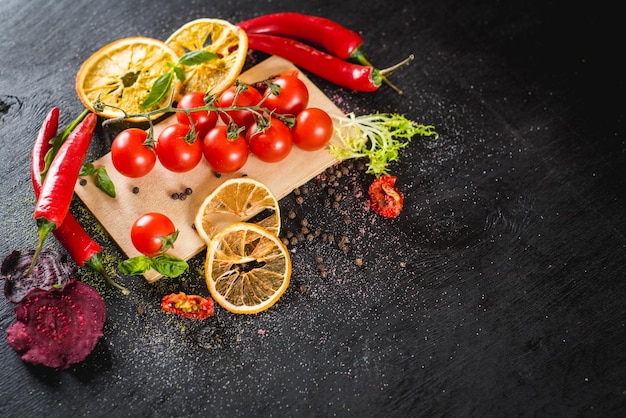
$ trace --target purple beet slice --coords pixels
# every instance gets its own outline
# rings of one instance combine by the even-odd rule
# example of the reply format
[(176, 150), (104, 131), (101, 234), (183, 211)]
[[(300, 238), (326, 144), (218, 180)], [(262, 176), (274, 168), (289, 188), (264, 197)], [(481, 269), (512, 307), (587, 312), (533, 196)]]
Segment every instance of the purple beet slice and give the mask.
[(16, 321), (7, 328), (7, 342), (20, 355), (23, 361), (34, 364), (39, 364), (53, 368), (64, 369), (73, 364), (83, 361), (92, 351), (103, 332), (106, 315), (105, 305), (99, 293), (93, 287), (73, 279), (62, 288), (49, 290), (36, 289), (31, 291), (23, 300), (15, 305)]
[(35, 250), (21, 251), (16, 250), (12, 252), (4, 259), (0, 268), (0, 277), (5, 280), (4, 287), (5, 298), (13, 303), (18, 303), (32, 290), (38, 288), (45, 290), (49, 290), (57, 287), (61, 287), (69, 282), (74, 272), (73, 264), (65, 254), (55, 250), (49, 249), (43, 249), (33, 270), (29, 276), (24, 276), (31, 262), (34, 255)]

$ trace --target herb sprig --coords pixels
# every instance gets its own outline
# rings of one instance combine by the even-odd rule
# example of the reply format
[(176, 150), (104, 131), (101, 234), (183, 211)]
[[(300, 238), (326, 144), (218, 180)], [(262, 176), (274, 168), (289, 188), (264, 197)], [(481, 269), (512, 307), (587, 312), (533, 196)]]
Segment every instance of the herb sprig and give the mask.
[(341, 145), (331, 144), (328, 151), (338, 159), (367, 158), (367, 173), (372, 174), (378, 177), (388, 173), (388, 165), (399, 158), (399, 150), (408, 145), (415, 135), (439, 137), (433, 126), (419, 124), (402, 115), (394, 113), (377, 113), (358, 116), (353, 113), (349, 113), (345, 116), (332, 116), (338, 122), (335, 128), (337, 135), (341, 140)]

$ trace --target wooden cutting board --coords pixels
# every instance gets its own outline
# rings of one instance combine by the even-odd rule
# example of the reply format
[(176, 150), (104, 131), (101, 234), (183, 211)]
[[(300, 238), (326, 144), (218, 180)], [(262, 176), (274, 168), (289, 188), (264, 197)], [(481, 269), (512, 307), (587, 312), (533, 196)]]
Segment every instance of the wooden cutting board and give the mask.
[[(159, 212), (168, 216), (179, 231), (179, 236), (169, 253), (187, 260), (204, 250), (206, 246), (193, 229), (193, 223), (198, 208), (206, 196), (227, 179), (246, 175), (267, 185), (278, 200), (287, 195), (295, 188), (305, 183), (339, 161), (325, 150), (304, 152), (295, 146), (287, 158), (277, 163), (265, 163), (250, 155), (248, 162), (239, 172), (217, 176), (204, 159), (194, 170), (184, 173), (169, 172), (158, 163), (149, 175), (138, 179), (127, 178), (119, 174), (112, 164), (110, 152), (94, 162), (95, 167), (104, 166), (115, 185), (117, 196), (113, 199), (96, 187), (92, 180), (83, 186), (77, 182), (75, 192), (129, 258), (139, 254), (130, 240), (130, 228), (134, 221), (145, 212)], [(274, 55), (242, 74), (239, 79), (247, 83), (257, 82), (276, 74), (296, 68), (293, 64)], [(306, 84), (310, 93), (309, 107), (320, 107), (331, 114), (342, 115), (341, 110), (316, 86), (299, 71), (299, 76)], [(176, 121), (175, 115), (155, 125), (154, 134), (156, 139), (164, 128)], [(193, 193), (184, 200), (172, 199), (172, 194), (181, 192), (190, 187)], [(162, 276), (154, 270), (150, 270), (143, 275), (148, 282), (154, 282)], [(334, 136), (330, 142), (335, 142), (339, 139)]]

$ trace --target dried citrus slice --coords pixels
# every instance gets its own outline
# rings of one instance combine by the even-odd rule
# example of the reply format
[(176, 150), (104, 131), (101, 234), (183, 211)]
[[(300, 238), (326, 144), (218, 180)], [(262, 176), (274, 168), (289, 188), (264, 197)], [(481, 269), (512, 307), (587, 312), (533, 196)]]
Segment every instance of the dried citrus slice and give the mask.
[[(167, 63), (175, 64), (178, 60), (177, 54), (161, 40), (144, 37), (131, 37), (117, 40), (103, 47), (89, 57), (81, 66), (77, 74), (75, 86), (78, 95), (83, 104), (89, 109), (106, 118), (113, 118), (122, 117), (126, 114), (137, 114), (162, 108), (169, 101), (173, 88), (176, 94), (181, 86), (179, 81), (174, 76), (170, 89), (161, 102), (149, 109), (142, 109), (141, 105), (148, 95), (155, 81), (162, 75), (171, 71)], [(100, 111), (96, 111), (94, 104), (98, 100), (105, 104), (117, 107), (106, 106)], [(129, 121), (145, 121), (144, 117), (130, 117)], [(151, 118), (155, 119), (161, 115), (157, 114)]]
[(254, 222), (275, 235), (279, 235), (280, 227), (280, 214), (278, 202), (269, 188), (259, 181), (246, 177), (228, 179), (207, 196), (196, 213), (194, 225), (198, 234), (208, 245), (212, 236), (232, 223), (249, 220), (256, 216), (260, 220)]
[(185, 67), (185, 80), (183, 84), (183, 93), (198, 91), (218, 95), (232, 85), (240, 74), (245, 63), (248, 46), (248, 39), (244, 30), (224, 20), (209, 18), (203, 18), (188, 22), (177, 30), (166, 40), (166, 44), (171, 47), (180, 57), (186, 53), (204, 50), (216, 54), (218, 58), (210, 60), (202, 64)]
[(213, 237), (208, 246), (205, 270), (207, 286), (212, 297), (223, 308), (233, 313), (246, 314), (258, 313), (267, 309), (276, 303), (289, 285), (292, 267), (288, 250), (278, 237), (261, 226), (247, 222), (238, 222), (230, 225)]

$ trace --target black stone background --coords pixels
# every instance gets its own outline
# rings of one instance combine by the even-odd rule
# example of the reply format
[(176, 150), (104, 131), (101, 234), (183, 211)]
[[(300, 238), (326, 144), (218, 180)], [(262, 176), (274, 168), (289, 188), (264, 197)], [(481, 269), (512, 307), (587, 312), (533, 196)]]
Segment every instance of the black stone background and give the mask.
[[(478, 416), (624, 416), (626, 403), (624, 170), (623, 25), (618, 12), (594, 3), (475, 1), (285, 1), (42, 1), (3, 0), (0, 6), (0, 180), (2, 203), (0, 256), (34, 246), (33, 199), (28, 170), (31, 144), (47, 111), (55, 105), (61, 108), (61, 123), (67, 124), (83, 109), (72, 86), (78, 66), (96, 49), (120, 37), (141, 35), (164, 39), (182, 24), (199, 17), (214, 17), (236, 22), (268, 12), (297, 11), (330, 17), (361, 33), (370, 59), (383, 68), (414, 52), (416, 60), (392, 78), (406, 92), (402, 97), (385, 87), (372, 94), (350, 92), (311, 77), (344, 110), (365, 114), (377, 111), (398, 112), (423, 123), (436, 125), (439, 140), (416, 138), (391, 168), (407, 198), (400, 218), (385, 220), (365, 208), (365, 190), (373, 178), (355, 168), (337, 181), (344, 195), (338, 208), (325, 206), (327, 176), (307, 183), (302, 205), (291, 195), (280, 201), (286, 232), (305, 217), (311, 227), (349, 238), (349, 254), (320, 239), (292, 246), (293, 276), (290, 288), (274, 308), (256, 316), (236, 316), (221, 310), (204, 323), (163, 314), (158, 303), (163, 294), (179, 290), (208, 294), (200, 276), (202, 257), (192, 260), (192, 271), (179, 280), (162, 280), (153, 285), (132, 277), (119, 278), (133, 293), (124, 297), (84, 270), (77, 275), (101, 291), (109, 311), (103, 337), (87, 360), (62, 372), (24, 364), (3, 338), (0, 342), (0, 416)], [(104, 246), (110, 271), (124, 256), (77, 199), (71, 209)], [(100, 130), (88, 155), (94, 159), (105, 153), (113, 133)], [(2, 299), (0, 321), (3, 331), (13, 322), (13, 306)], [(322, 278), (314, 257), (322, 256), (329, 276)], [(250, 65), (264, 57), (251, 52)]]

